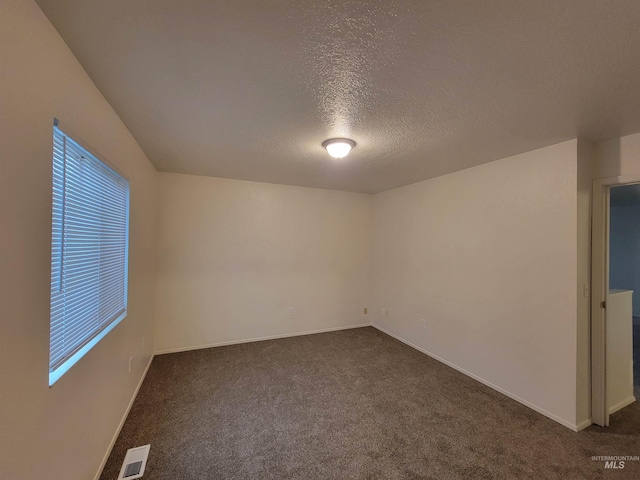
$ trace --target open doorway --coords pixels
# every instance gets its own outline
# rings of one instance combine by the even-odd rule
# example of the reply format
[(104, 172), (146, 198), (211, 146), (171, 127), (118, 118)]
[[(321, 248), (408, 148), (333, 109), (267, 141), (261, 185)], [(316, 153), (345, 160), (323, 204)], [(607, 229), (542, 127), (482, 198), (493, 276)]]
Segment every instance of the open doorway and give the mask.
[[(634, 343), (640, 348), (638, 333), (634, 342), (634, 302), (636, 313), (640, 314), (640, 237), (640, 174), (595, 180), (593, 185), (592, 206), (592, 247), (591, 278), (592, 288), (591, 303), (591, 411), (592, 423), (603, 426), (609, 425), (609, 415), (635, 402), (634, 387)], [(640, 367), (640, 359), (636, 358), (636, 368)], [(638, 257), (637, 268), (632, 257)]]
[(609, 292), (616, 292), (608, 312), (608, 333), (613, 336), (607, 342), (613, 350), (608, 355), (614, 363), (609, 369), (608, 388), (612, 397), (608, 400), (610, 414), (640, 398), (640, 184), (612, 186), (610, 190), (609, 225)]

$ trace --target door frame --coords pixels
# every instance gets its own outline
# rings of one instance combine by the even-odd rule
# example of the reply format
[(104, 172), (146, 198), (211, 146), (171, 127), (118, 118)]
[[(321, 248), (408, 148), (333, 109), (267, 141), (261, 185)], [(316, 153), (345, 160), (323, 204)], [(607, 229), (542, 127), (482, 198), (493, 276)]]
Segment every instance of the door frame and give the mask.
[(636, 173), (593, 180), (592, 197), (592, 208), (591, 299), (591, 418), (592, 423), (603, 426), (609, 426), (609, 408), (607, 400), (606, 351), (606, 305), (603, 306), (607, 299), (609, 282), (609, 269), (610, 187), (640, 183), (640, 173)]

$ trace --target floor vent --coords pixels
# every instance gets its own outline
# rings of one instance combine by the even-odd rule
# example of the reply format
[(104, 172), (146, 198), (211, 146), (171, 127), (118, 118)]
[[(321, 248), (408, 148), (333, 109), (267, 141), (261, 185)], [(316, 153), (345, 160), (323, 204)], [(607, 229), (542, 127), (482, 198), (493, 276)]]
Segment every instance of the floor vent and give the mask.
[(150, 450), (150, 445), (133, 448), (128, 450), (126, 455), (119, 475), (118, 480), (131, 480), (141, 478), (144, 473), (148, 455)]

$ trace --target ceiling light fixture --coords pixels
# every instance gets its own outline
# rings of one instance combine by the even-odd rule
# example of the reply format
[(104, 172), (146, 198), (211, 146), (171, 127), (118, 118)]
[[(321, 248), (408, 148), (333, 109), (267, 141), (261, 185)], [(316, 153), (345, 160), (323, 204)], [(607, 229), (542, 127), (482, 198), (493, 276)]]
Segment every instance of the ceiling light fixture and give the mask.
[(348, 155), (352, 148), (356, 147), (356, 143), (352, 140), (344, 138), (333, 138), (327, 140), (322, 143), (322, 146), (326, 149), (330, 156), (337, 158), (342, 158)]

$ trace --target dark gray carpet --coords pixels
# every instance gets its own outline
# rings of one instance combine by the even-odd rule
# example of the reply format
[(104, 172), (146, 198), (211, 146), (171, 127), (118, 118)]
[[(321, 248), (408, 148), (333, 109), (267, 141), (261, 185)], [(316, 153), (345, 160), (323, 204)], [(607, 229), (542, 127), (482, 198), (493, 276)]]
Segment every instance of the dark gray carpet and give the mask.
[(640, 462), (627, 462), (623, 470), (605, 470), (603, 461), (591, 461), (591, 455), (640, 455), (640, 405), (634, 404), (613, 416), (611, 428), (592, 427), (577, 434), (491, 389), (370, 327), (351, 330), (156, 356), (100, 479), (115, 480), (127, 448), (151, 443), (151, 451), (144, 479), (305, 479), (565, 479), (640, 478)]

